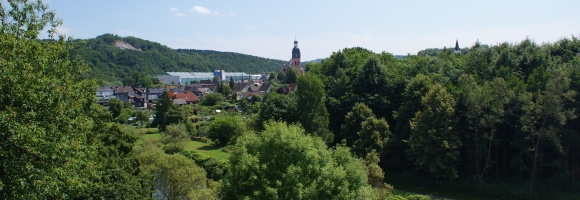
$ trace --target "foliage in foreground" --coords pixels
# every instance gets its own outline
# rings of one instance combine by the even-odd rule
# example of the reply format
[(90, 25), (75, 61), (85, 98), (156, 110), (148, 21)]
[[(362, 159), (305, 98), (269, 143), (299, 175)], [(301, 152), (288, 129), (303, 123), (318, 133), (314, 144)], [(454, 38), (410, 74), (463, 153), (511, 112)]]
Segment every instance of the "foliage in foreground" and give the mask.
[[(96, 88), (94, 81), (81, 79), (89, 70), (82, 61), (77, 59), (70, 60), (68, 52), (72, 47), (70, 41), (55, 33), (55, 29), (60, 23), (53, 12), (47, 11), (47, 7), (39, 1), (8, 0), (9, 8), (4, 5), (4, 1), (0, 2), (0, 70), (0, 126), (0, 197), (11, 199), (65, 199), (114, 198), (121, 194), (127, 198), (143, 198), (148, 192), (140, 183), (139, 163), (132, 153), (131, 147), (136, 138), (117, 127), (108, 123), (112, 117), (97, 103), (94, 96)], [(39, 41), (37, 37), (44, 27), (49, 27), (50, 41)]]
[(229, 171), (222, 181), (220, 195), (224, 199), (353, 199), (368, 199), (372, 197), (373, 189), (368, 185), (365, 167), (361, 160), (353, 157), (348, 148), (340, 146), (330, 150), (320, 138), (306, 135), (303, 129), (296, 125), (288, 125), (282, 122), (274, 122), (270, 121), (264, 125), (265, 129), (260, 136), (248, 134), (240, 138), (229, 160)]

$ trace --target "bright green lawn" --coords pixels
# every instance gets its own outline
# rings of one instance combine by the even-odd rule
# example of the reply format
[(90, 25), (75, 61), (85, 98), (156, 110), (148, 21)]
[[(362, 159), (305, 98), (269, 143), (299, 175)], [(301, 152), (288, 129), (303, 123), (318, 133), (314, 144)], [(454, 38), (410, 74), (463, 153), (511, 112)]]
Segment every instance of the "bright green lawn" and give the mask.
[(185, 151), (189, 151), (191, 150), (195, 151), (200, 154), (207, 157), (215, 158), (220, 160), (225, 161), (228, 159), (229, 155), (230, 154), (223, 151), (223, 147), (213, 146), (212, 144), (193, 140), (188, 142), (187, 143), (184, 149)]
[[(202, 141), (196, 141), (192, 140), (187, 142), (184, 149), (186, 151), (194, 151), (204, 156), (218, 159), (224, 161), (228, 160), (229, 154), (225, 152), (224, 152), (222, 147), (214, 146), (210, 143), (200, 142)], [(151, 142), (155, 142), (160, 141), (161, 137), (162, 136), (158, 133), (154, 134), (147, 134), (143, 135), (143, 139)]]
[(154, 134), (145, 134), (142, 136), (144, 140), (147, 140), (151, 142), (156, 142), (160, 141), (161, 137), (162, 136), (158, 133)]

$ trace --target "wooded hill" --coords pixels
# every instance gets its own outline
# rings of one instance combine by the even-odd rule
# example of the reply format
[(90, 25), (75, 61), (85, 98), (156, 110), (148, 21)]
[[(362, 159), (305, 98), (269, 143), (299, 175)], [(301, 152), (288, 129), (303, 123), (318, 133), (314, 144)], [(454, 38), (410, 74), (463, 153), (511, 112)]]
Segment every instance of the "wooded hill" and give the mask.
[(79, 44), (70, 53), (73, 58), (80, 57), (85, 60), (92, 70), (87, 76), (102, 81), (120, 84), (122, 80), (133, 76), (138, 73), (147, 76), (161, 75), (168, 71), (191, 71), (208, 72), (214, 70), (221, 69), (232, 72), (261, 73), (266, 73), (272, 71), (278, 71), (286, 61), (270, 59), (230, 52), (222, 52), (209, 50), (181, 49), (174, 50), (164, 45), (134, 37), (122, 37), (111, 34), (104, 34), (92, 39), (80, 40), (76, 40)]

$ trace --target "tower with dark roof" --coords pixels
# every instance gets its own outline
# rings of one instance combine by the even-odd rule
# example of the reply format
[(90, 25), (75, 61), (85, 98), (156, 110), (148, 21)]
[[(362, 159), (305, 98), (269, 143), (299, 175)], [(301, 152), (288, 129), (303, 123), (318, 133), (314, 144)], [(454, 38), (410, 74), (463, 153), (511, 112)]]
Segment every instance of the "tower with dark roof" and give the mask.
[(301, 61), (301, 55), (300, 50), (298, 47), (298, 41), (295, 40), (294, 43), (294, 47), (292, 50), (292, 57), (288, 63), (283, 67), (282, 72), (285, 74), (287, 71), (289, 67), (293, 68), (295, 69), (297, 73), (303, 74), (304, 73), (304, 69), (302, 68), (300, 63)]
[(461, 51), (460, 47), (459, 46), (457, 38), (456, 41), (456, 45), (455, 43), (454, 53), (460, 53)]
[(303, 70), (300, 64), (301, 60), (300, 50), (298, 47), (298, 41), (295, 40), (294, 42), (294, 46), (292, 50), (292, 57), (290, 62), (290, 66), (295, 69), (298, 73), (303, 73)]

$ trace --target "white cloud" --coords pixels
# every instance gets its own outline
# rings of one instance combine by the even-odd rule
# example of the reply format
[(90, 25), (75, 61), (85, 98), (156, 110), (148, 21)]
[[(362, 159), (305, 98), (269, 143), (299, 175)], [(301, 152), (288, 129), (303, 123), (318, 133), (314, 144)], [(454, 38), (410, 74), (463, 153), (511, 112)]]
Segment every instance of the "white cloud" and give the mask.
[(202, 14), (207, 14), (216, 15), (220, 13), (213, 11), (210, 10), (210, 9), (200, 6), (197, 5), (191, 8), (191, 10), (192, 12)]
[(73, 32), (73, 29), (68, 28), (62, 25), (60, 27), (59, 25), (56, 29), (59, 34), (65, 35), (69, 35), (72, 30)]
[(237, 14), (232, 12), (231, 11), (230, 16), (236, 16)]
[(172, 8), (170, 9), (169, 10), (169, 11), (177, 16), (182, 17), (186, 15), (180, 10), (176, 8)]

